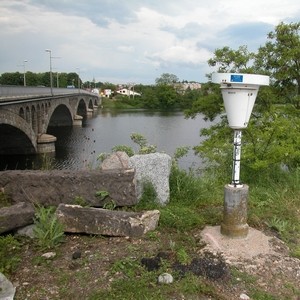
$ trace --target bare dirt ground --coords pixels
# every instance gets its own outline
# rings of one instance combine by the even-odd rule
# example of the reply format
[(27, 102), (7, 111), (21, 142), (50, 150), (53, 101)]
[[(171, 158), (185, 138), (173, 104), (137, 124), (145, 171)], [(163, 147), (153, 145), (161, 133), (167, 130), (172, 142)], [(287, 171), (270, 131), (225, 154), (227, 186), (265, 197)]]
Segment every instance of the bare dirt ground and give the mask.
[[(129, 259), (141, 262), (142, 258), (152, 258), (163, 251), (168, 254), (172, 252), (171, 244), (178, 240), (178, 233), (167, 233), (156, 232), (155, 235), (150, 235), (140, 238), (106, 237), (79, 235), (67, 235), (64, 243), (55, 250), (56, 256), (47, 260), (40, 256), (47, 251), (41, 252), (34, 248), (30, 243), (24, 246), (21, 263), (16, 273), (9, 277), (16, 288), (15, 300), (67, 299), (88, 299), (93, 291), (109, 288), (112, 282), (122, 276), (117, 272), (111, 272), (115, 265), (119, 262)], [(273, 236), (268, 236), (256, 231), (251, 233), (251, 237), (245, 242), (234, 240), (231, 244), (216, 233), (216, 228), (211, 227), (203, 231), (197, 230), (188, 234), (196, 243), (192, 246), (186, 246), (190, 256), (194, 258), (196, 262), (206, 262), (207, 276), (200, 272), (206, 282), (215, 288), (217, 296), (196, 295), (191, 298), (185, 297), (183, 293), (165, 299), (221, 299), (225, 300), (244, 299), (281, 299), (300, 300), (300, 260), (289, 256), (289, 251), (285, 244)], [(251, 295), (256, 288), (274, 297), (265, 298), (261, 296), (250, 298), (243, 298)], [(218, 258), (222, 261), (222, 265), (211, 262), (207, 264), (210, 259), (198, 260), (209, 252), (213, 256), (212, 260)], [(230, 272), (229, 278), (222, 277), (219, 273), (228, 268)], [(219, 268), (210, 273), (217, 265)], [(171, 254), (167, 259), (173, 259)], [(153, 282), (152, 287), (158, 284)]]

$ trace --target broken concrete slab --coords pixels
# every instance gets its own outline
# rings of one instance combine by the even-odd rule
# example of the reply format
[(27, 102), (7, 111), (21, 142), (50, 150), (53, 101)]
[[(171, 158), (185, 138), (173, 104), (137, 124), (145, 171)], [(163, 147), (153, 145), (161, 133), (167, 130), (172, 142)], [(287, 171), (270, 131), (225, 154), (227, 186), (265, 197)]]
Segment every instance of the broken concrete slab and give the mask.
[(35, 212), (34, 206), (29, 203), (21, 202), (19, 203), (8, 207), (4, 207), (0, 209), (0, 234), (6, 232), (13, 230), (17, 228), (25, 226), (33, 223), (33, 220)]
[[(108, 170), (104, 171), (96, 170), (55, 170), (43, 171), (27, 170), (21, 171), (19, 170), (5, 171), (0, 172), (0, 187), (7, 196), (14, 203), (24, 202), (35, 203), (45, 206), (57, 206), (61, 203), (72, 204), (76, 204), (76, 198), (80, 198), (88, 205), (98, 207), (102, 207), (108, 200), (113, 200), (116, 206), (128, 206), (135, 205), (138, 201), (136, 193), (135, 178), (135, 174), (133, 169), (128, 169), (124, 170)], [(105, 199), (96, 195), (100, 191), (105, 191), (109, 196)]]
[(75, 205), (60, 204), (56, 211), (56, 215), (61, 224), (63, 224), (65, 232), (95, 234), (113, 236), (125, 236), (136, 237), (141, 236), (147, 232), (155, 229), (158, 224), (160, 213), (158, 210), (139, 212), (132, 212), (116, 211), (99, 208), (83, 207)]

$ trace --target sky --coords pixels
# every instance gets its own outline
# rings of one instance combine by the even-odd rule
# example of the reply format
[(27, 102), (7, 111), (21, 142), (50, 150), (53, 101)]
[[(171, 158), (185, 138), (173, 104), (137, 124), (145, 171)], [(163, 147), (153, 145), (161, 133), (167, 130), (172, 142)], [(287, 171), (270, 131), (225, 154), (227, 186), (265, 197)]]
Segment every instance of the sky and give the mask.
[(153, 84), (164, 72), (176, 75), (181, 80), (207, 82), (205, 74), (215, 71), (206, 63), (212, 57), (215, 49), (227, 46), (234, 49), (246, 44), (249, 50), (255, 51), (267, 41), (267, 34), (281, 22), (289, 23), (300, 21), (300, 0), (294, 0), (177, 0), (0, 0), (0, 74), (7, 72), (22, 72), (26, 71), (37, 72), (46, 72), (50, 70), (50, 53), (44, 50), (51, 49), (52, 72), (75, 72), (80, 74), (80, 78), (84, 81), (108, 82), (116, 84)]

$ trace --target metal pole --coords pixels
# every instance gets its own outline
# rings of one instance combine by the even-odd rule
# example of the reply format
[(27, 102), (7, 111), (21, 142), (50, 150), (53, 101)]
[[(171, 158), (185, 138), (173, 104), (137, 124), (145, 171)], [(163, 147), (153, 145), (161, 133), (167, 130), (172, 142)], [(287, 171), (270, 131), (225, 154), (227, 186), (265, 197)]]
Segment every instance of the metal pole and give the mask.
[(23, 61), (24, 73), (24, 86), (26, 86), (26, 70), (25, 63), (28, 61), (26, 60)]
[(50, 85), (51, 95), (53, 95), (53, 85), (52, 70), (52, 51), (49, 49), (44, 50), (47, 52), (49, 52), (50, 58)]
[(242, 131), (240, 130), (234, 130), (234, 138), (233, 157), (233, 162), (232, 179), (232, 183), (231, 183), (234, 187), (241, 186), (242, 186), (241, 182), (240, 181), (240, 170), (241, 150), (241, 143)]
[(77, 68), (78, 72), (78, 93), (80, 93), (80, 70), (81, 69)]

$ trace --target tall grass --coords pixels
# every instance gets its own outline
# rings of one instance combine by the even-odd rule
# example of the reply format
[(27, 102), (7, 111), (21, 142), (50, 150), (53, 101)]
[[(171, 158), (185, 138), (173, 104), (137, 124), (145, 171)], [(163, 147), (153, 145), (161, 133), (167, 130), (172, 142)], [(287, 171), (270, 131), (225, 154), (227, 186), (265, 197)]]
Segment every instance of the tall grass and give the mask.
[[(227, 173), (223, 176), (221, 172), (211, 169), (204, 172), (200, 175), (193, 170), (188, 171), (179, 169), (175, 163), (172, 167), (170, 178), (170, 202), (165, 206), (158, 207), (158, 205), (153, 202), (151, 206), (151, 197), (147, 198), (140, 206), (150, 208), (159, 207), (161, 213), (160, 224), (160, 229), (170, 229), (185, 232), (196, 228), (200, 229), (206, 225), (218, 225), (222, 222), (223, 212), (224, 187), (227, 183)], [(270, 231), (288, 244), (297, 257), (300, 253), (300, 168), (287, 172), (278, 168), (273, 170), (272, 174), (266, 174), (250, 177), (248, 179), (249, 190), (248, 209), (248, 224), (253, 227), (262, 230)]]

